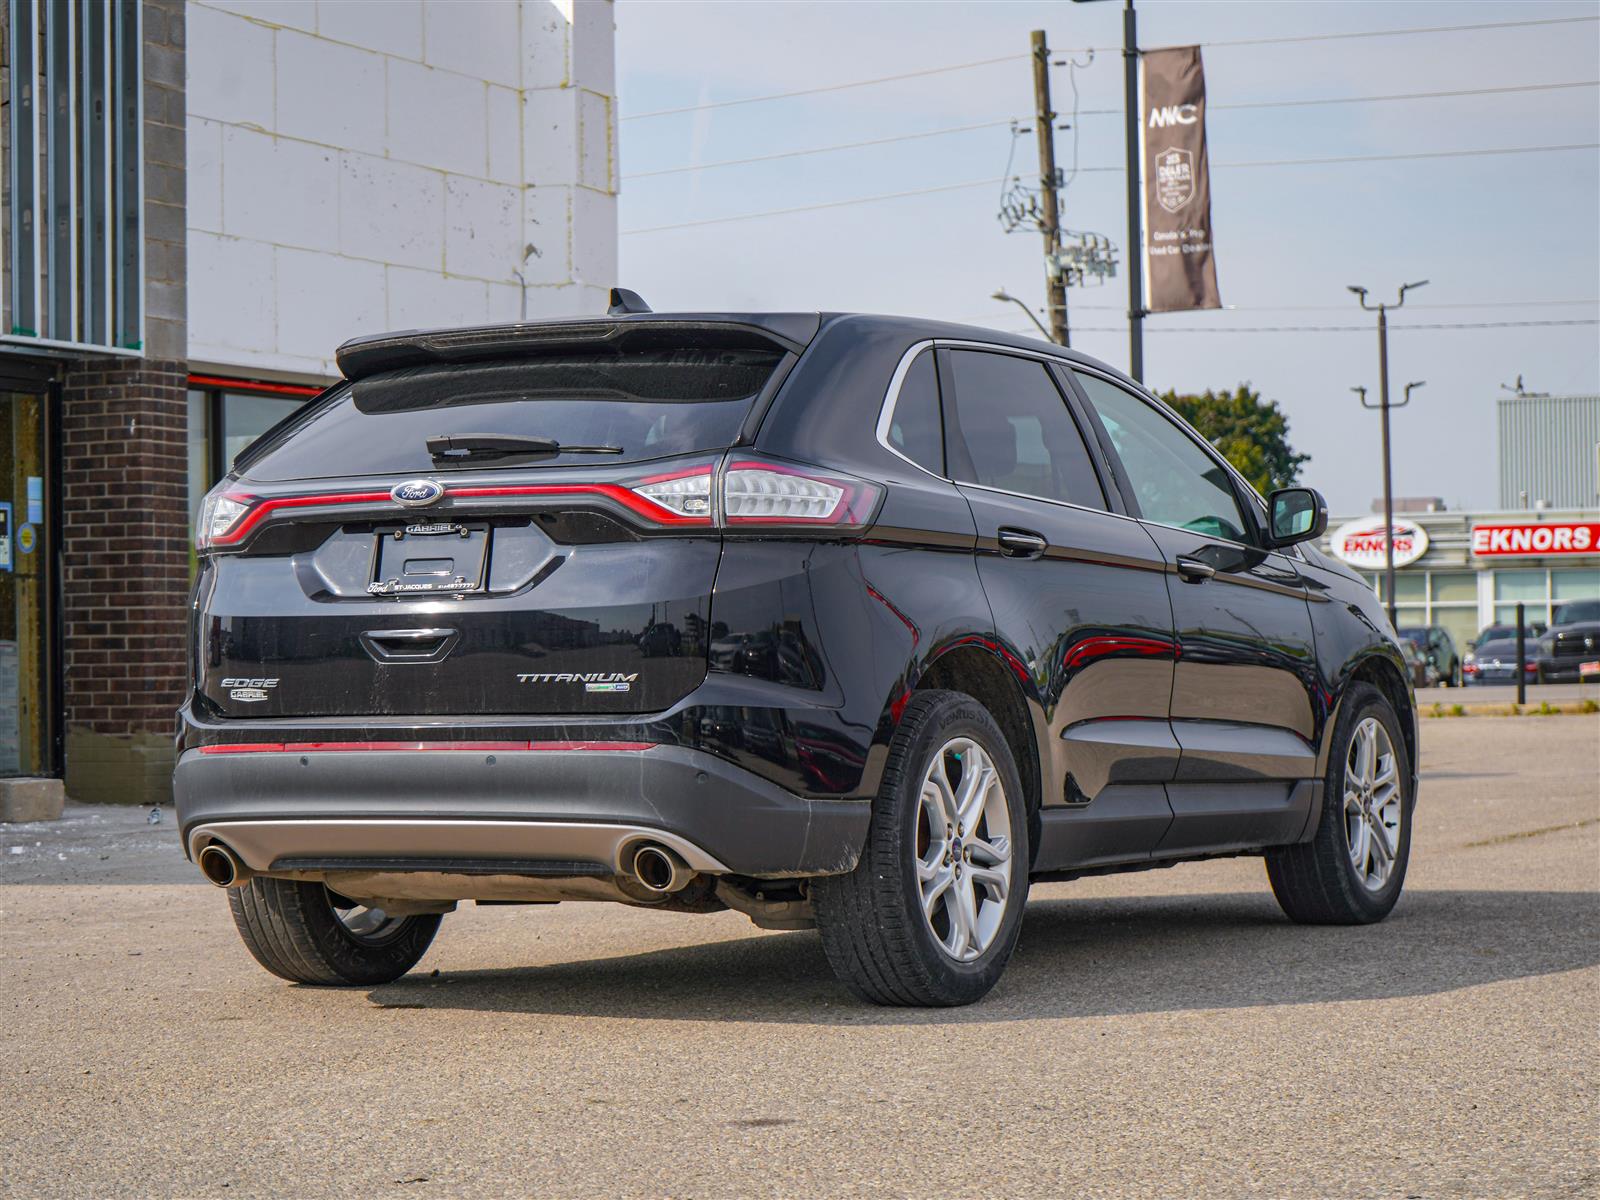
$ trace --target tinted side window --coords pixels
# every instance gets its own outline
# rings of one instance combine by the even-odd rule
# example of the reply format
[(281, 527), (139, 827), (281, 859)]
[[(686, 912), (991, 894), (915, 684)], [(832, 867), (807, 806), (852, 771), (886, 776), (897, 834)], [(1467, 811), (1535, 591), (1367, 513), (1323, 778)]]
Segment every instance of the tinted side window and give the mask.
[(1241, 511), (1227, 472), (1199, 447), (1192, 438), (1148, 402), (1122, 388), (1089, 374), (1075, 374), (1105, 427), (1132, 486), (1143, 517), (1154, 522), (1240, 542), (1248, 541), (1249, 525)]
[(943, 476), (945, 460), (938, 383), (933, 353), (930, 349), (919, 355), (904, 376), (894, 409), (888, 435), (890, 444), (907, 457), (935, 474)]
[(952, 440), (959, 439), (960, 448), (951, 447), (951, 468), (959, 479), (1008, 491), (1102, 509), (1106, 502), (1085, 443), (1047, 367), (1039, 361), (995, 353), (957, 350), (949, 352), (955, 398)]

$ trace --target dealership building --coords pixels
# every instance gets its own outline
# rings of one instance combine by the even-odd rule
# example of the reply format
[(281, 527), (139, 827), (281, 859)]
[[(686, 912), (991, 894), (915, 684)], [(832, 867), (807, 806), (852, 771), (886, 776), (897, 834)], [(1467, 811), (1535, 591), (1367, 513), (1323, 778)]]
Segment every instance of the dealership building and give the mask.
[(605, 0), (387, 0), (0, 0), (3, 175), (0, 190), (0, 820), (45, 811), (65, 794), (80, 801), (158, 803), (169, 797), (174, 715), (185, 690), (191, 523), (200, 498), (242, 447), (333, 379), (335, 346), (359, 333), (601, 312), (616, 274), (616, 141), (612, 6)]
[[(1463, 645), (1490, 623), (1514, 622), (1517, 603), (1523, 603), (1526, 622), (1548, 623), (1556, 606), (1568, 600), (1600, 598), (1600, 396), (1515, 396), (1500, 399), (1497, 410), (1500, 508), (1489, 512), (1443, 511), (1443, 504), (1413, 501), (1398, 504), (1394, 525), (1396, 622), (1401, 626), (1442, 625)], [(1382, 597), (1385, 553), (1382, 515), (1332, 521), (1322, 548), (1359, 570)]]

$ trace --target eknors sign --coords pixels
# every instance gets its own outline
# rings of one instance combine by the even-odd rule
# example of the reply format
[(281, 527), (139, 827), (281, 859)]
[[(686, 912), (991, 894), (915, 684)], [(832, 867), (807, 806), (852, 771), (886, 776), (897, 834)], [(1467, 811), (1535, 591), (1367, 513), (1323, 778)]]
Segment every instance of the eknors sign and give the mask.
[(1148, 282), (1148, 312), (1163, 312), (1221, 308), (1215, 272), (1205, 120), (1205, 88), (1200, 47), (1190, 46), (1147, 51), (1141, 55), (1142, 71), (1141, 126), (1146, 275)]
[(1472, 527), (1471, 550), (1474, 556), (1559, 555), (1600, 555), (1600, 522), (1541, 522), (1509, 524), (1477, 524)]
[[(1349, 522), (1336, 529), (1329, 540), (1330, 549), (1337, 557), (1358, 569), (1382, 570), (1386, 563), (1383, 519), (1379, 517)], [(1428, 535), (1421, 526), (1409, 521), (1397, 519), (1393, 523), (1394, 563), (1397, 568), (1411, 564), (1422, 557), (1429, 545)]]

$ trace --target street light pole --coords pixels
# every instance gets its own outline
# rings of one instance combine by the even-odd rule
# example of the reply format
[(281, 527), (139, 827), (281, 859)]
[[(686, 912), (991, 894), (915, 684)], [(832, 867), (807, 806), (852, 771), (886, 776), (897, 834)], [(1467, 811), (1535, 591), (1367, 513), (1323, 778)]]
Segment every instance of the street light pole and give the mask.
[(991, 298), (1003, 302), (1010, 302), (1019, 306), (1040, 331), (1042, 336), (1051, 341), (1055, 340), (1050, 329), (1047, 329), (1025, 302), (1009, 293), (1003, 288), (993, 293)]
[(1139, 88), (1139, 56), (1134, 0), (1125, 0), (1123, 19), (1124, 33), (1125, 147), (1128, 242), (1126, 255), (1129, 283), (1129, 312), (1130, 376), (1137, 382), (1143, 383), (1144, 369), (1142, 323), (1144, 316), (1141, 210), (1141, 142)]
[[(1409, 402), (1411, 390), (1423, 384), (1419, 382), (1407, 384), (1405, 398), (1399, 405), (1392, 405), (1390, 400), (1387, 343), (1387, 312), (1390, 306), (1384, 304), (1370, 305), (1367, 300), (1367, 289), (1351, 285), (1348, 290), (1357, 295), (1363, 311), (1376, 311), (1379, 349), (1379, 403), (1375, 407), (1366, 403), (1365, 389), (1357, 389), (1364, 407), (1380, 409), (1383, 482), (1385, 569), (1384, 574), (1385, 602), (1391, 626), (1395, 625), (1396, 612), (1393, 519), (1392, 478), (1389, 414), (1391, 407), (1400, 407)], [(1427, 280), (1401, 285), (1396, 302), (1392, 307), (1397, 309), (1403, 306), (1406, 292), (1426, 285)]]

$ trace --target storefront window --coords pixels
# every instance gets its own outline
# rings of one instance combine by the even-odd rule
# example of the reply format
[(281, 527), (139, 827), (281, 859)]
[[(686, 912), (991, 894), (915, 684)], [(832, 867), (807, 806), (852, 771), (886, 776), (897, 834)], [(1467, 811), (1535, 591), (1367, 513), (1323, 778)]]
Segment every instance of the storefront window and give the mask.
[(1409, 603), (1422, 602), (1426, 601), (1425, 578), (1423, 572), (1397, 572), (1395, 583), (1395, 597), (1397, 604), (1402, 605)]
[(1494, 580), (1495, 620), (1502, 623), (1514, 623), (1516, 618), (1516, 601), (1523, 602), (1526, 622), (1548, 622), (1549, 614), (1547, 573), (1543, 570), (1515, 569), (1496, 570)]
[(1479, 631), (1478, 615), (1476, 606), (1470, 607), (1435, 607), (1432, 611), (1432, 624), (1441, 626), (1450, 632), (1459, 649), (1464, 650), (1468, 643), (1475, 639)]
[(211, 483), (209, 440), (210, 434), (209, 397), (205, 391), (191, 389), (188, 394), (188, 453), (187, 457), (189, 517), (192, 528), (202, 500)]
[(1580, 599), (1600, 599), (1600, 568), (1584, 569), (1552, 570), (1550, 574), (1551, 597), (1558, 601)]
[(230, 469), (235, 459), (250, 443), (297, 410), (304, 402), (303, 398), (228, 392), (222, 395), (221, 433), (223, 450), (223, 470)]
[(1429, 578), (1433, 602), (1464, 602), (1476, 605), (1478, 593), (1477, 575), (1471, 572), (1433, 572)]
[(44, 396), (0, 391), (0, 776), (50, 774), (54, 765), (55, 673), (50, 659), (56, 616), (52, 598), (56, 532), (49, 508), (51, 485), (47, 450), (50, 415)]

